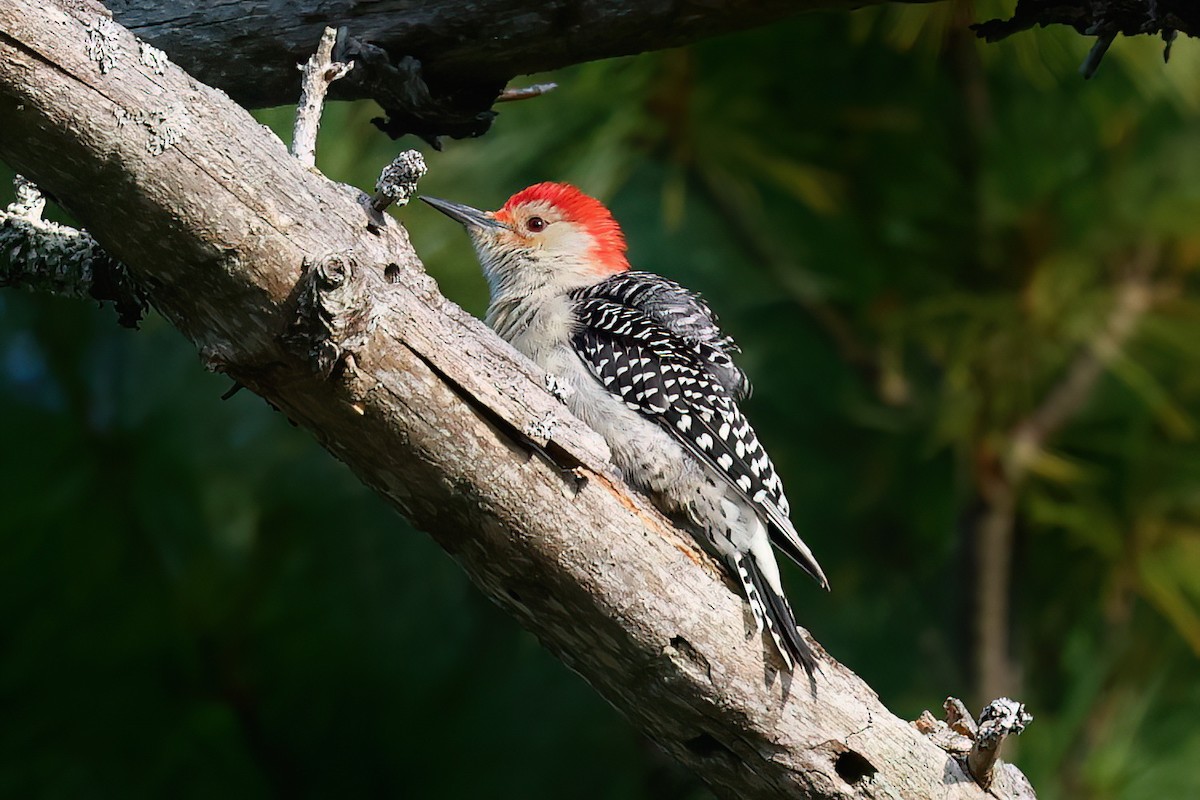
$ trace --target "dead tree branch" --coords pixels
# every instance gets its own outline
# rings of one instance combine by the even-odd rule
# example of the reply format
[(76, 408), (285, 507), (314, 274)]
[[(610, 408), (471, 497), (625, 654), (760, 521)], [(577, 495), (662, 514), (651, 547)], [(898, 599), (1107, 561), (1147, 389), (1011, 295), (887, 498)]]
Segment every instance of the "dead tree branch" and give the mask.
[[(393, 137), (410, 133), (427, 138), (476, 136), (486, 131), (495, 115), (492, 106), (514, 76), (550, 70), (581, 62), (678, 46), (709, 37), (757, 27), (811, 10), (856, 7), (886, 0), (723, 0), (701, 3), (645, 3), (634, 0), (580, 0), (576, 2), (531, 3), (526, 0), (438, 0), (421, 3), (369, 0), (217, 0), (173, 4), (159, 0), (109, 0), (116, 21), (165, 52), (194, 77), (223, 90), (244, 106), (255, 108), (291, 104), (295, 99), (294, 65), (306, 61), (325, 26), (347, 26), (349, 36), (332, 54), (337, 61), (356, 61), (355, 70), (331, 89), (334, 99), (374, 98), (389, 114), (381, 126)], [(246, 18), (253, 11), (255, 35), (246, 36)]]
[[(722, 0), (700, 3), (649, 3), (621, 0), (531, 3), (526, 0), (436, 0), (419, 4), (372, 0), (219, 0), (174, 4), (159, 0), (109, 0), (116, 21), (161, 50), (197, 78), (226, 92), (241, 104), (253, 108), (290, 104), (294, 98), (294, 65), (306, 61), (325, 26), (347, 26), (348, 34), (332, 54), (336, 61), (356, 63), (355, 71), (332, 88), (335, 99), (375, 98), (389, 114), (380, 126), (395, 138), (408, 132), (436, 142), (440, 136), (477, 136), (487, 130), (496, 114), (491, 107), (514, 77), (588, 61), (679, 46), (709, 37), (758, 27), (812, 10), (856, 8), (874, 4), (932, 2), (937, 0)], [(1160, 33), (1169, 43), (1175, 31), (1196, 35), (1200, 22), (1193, 0), (1020, 0), (1011, 20), (993, 20), (976, 26), (980, 35), (991, 41), (1037, 25), (1069, 24), (1084, 35), (1096, 35), (1101, 46), (1090, 60), (1089, 72), (1117, 33)], [(251, 12), (256, 23), (254, 36), (247, 36), (245, 22)]]
[(1018, 0), (1013, 16), (1006, 20), (995, 19), (971, 26), (978, 35), (991, 43), (1036, 26), (1066, 25), (1075, 29), (1080, 35), (1096, 36), (1096, 42), (1079, 70), (1086, 79), (1093, 76), (1105, 54), (1117, 36), (1152, 35), (1161, 36), (1164, 42), (1164, 61), (1169, 59), (1172, 44), (1179, 32), (1192, 36), (1200, 36), (1200, 6), (1192, 0)]
[[(729, 0), (700, 4), (650, 4), (626, 0), (590, 0), (536, 4), (517, 0), (438, 0), (419, 4), (360, 0), (268, 0), (254, 3), (255, 36), (244, 35), (248, 0), (217, 0), (201, 3), (164, 3), (159, 0), (112, 0), (108, 4), (117, 22), (161, 49), (196, 78), (222, 89), (244, 106), (263, 107), (292, 103), (295, 95), (293, 65), (306, 61), (325, 26), (348, 26), (350, 36), (386, 50), (396, 62), (405, 55), (419, 59), (430, 86), (450, 88), (485, 84), (502, 86), (515, 76), (555, 69), (580, 62), (683, 45), (710, 36), (754, 28), (811, 10), (854, 7), (871, 4), (871, 0)], [(339, 84), (339, 97), (365, 97), (363, 84)]]
[(16, 200), (0, 213), (0, 287), (16, 287), (78, 299), (91, 299), (112, 304), (117, 312), (119, 324), (135, 328), (149, 307), (147, 297), (130, 276), (126, 266), (107, 255), (87, 232), (46, 220), (41, 217), (47, 200), (38, 188), (18, 174), (14, 181)]
[[(476, 584), (656, 742), (729, 798), (984, 798), (985, 794), (957, 762), (884, 707), (867, 684), (825, 655), (814, 694), (777, 671), (764, 640), (750, 640), (741, 598), (691, 542), (612, 475), (604, 445), (543, 388), (544, 375), (435, 289), (398, 224), (370, 225), (363, 193), (332, 183), (291, 157), (281, 142), (223, 94), (199, 83), (171, 63), (143, 64), (136, 39), (121, 26), (104, 26), (103, 47), (88, 47), (92, 14), (78, 20), (60, 7), (29, 0), (8, 0), (0, 15), (0, 157), (61, 199), (112, 255), (126, 263), (162, 314), (194, 342), (206, 366), (226, 372), (280, 408), (378, 493), (452, 554)], [(557, 463), (528, 453), (529, 438)], [(586, 478), (581, 486), (564, 469)]]

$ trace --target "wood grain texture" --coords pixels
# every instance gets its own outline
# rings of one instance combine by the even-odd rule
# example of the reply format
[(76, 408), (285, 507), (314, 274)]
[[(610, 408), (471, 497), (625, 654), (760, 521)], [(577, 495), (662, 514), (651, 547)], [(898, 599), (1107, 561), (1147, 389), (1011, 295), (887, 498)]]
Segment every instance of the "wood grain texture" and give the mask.
[[(54, 194), (145, 286), (155, 307), (195, 344), (205, 365), (228, 372), (281, 409), (458, 560), (471, 579), (643, 731), (728, 798), (982, 798), (987, 796), (953, 759), (885, 708), (873, 691), (848, 669), (825, 657), (814, 688), (780, 675), (768, 644), (751, 638), (742, 600), (690, 540), (612, 476), (604, 444), (543, 389), (544, 376), (476, 320), (438, 294), (398, 223), (369, 232), (361, 193), (303, 168), (278, 139), (222, 93), (201, 84), (174, 64), (139, 58), (139, 44), (128, 31), (31, 0), (8, 0), (0, 11), (0, 157)], [(353, 356), (327, 381), (283, 341), (295, 319), (302, 274), (330, 253), (344, 254), (356, 277), (348, 305), (368, 312), (369, 323), (354, 326)], [(582, 487), (519, 443), (530, 432), (587, 481)]]

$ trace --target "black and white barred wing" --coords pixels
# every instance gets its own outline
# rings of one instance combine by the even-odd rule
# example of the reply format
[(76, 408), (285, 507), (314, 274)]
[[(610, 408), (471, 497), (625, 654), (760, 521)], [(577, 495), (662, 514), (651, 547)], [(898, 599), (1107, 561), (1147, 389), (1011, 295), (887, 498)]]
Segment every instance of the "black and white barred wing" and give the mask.
[(639, 310), (604, 298), (578, 297), (575, 308), (581, 324), (572, 341), (579, 356), (608, 391), (618, 396), (628, 407), (657, 422), (702, 461), (707, 463), (766, 518), (773, 543), (825, 586), (826, 577), (788, 519), (788, 505), (773, 464), (729, 391), (706, 367), (702, 356), (671, 332)]
[(739, 350), (733, 339), (720, 330), (715, 316), (701, 297), (673, 281), (650, 272), (628, 271), (618, 273), (595, 285), (579, 291), (580, 296), (602, 299), (640, 311), (695, 352), (704, 367), (727, 391), (735, 401), (745, 399), (752, 389), (747, 377), (730, 357)]

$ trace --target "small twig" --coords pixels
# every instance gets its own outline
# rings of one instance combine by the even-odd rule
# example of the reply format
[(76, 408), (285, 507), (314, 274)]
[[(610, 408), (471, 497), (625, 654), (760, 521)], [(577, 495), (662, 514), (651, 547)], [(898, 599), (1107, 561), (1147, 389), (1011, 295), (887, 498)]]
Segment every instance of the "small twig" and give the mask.
[(316, 162), (316, 143), (325, 97), (330, 85), (347, 74), (353, 67), (353, 63), (333, 62), (332, 53), (338, 33), (335, 29), (327, 27), (322, 34), (317, 50), (304, 65), (298, 67), (303, 73), (301, 92), (294, 124), (291, 151), (306, 167), (314, 167)]
[(556, 89), (559, 85), (550, 81), (550, 83), (534, 84), (526, 87), (514, 88), (507, 88), (496, 98), (495, 102), (510, 102), (528, 99), (540, 96)]
[(993, 782), (1000, 749), (1006, 738), (1012, 734), (1020, 734), (1033, 719), (1022, 704), (1008, 698), (1002, 697), (989, 704), (980, 715), (978, 731), (971, 749), (967, 756), (967, 765), (971, 774), (984, 790), (990, 788)]
[(1116, 31), (1105, 31), (1099, 35), (1079, 69), (1080, 74), (1086, 79), (1092, 78), (1116, 36)]

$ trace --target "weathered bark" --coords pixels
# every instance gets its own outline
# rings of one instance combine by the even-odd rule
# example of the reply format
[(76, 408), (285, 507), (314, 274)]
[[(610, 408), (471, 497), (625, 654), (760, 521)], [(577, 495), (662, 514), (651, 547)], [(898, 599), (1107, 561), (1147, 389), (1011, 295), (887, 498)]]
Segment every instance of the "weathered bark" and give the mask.
[[(446, 88), (486, 84), (502, 85), (513, 77), (587, 61), (682, 45), (710, 36), (756, 27), (810, 10), (873, 5), (887, 0), (717, 0), (689, 3), (644, 2), (640, 0), (553, 0), (536, 4), (523, 0), (440, 0), (419, 3), (389, 0), (113, 0), (108, 3), (117, 21), (142, 38), (167, 52), (176, 63), (200, 80), (224, 90), (239, 103), (252, 108), (293, 103), (295, 99), (295, 65), (307, 59), (324, 26), (348, 26), (351, 35), (384, 48), (396, 60), (408, 55), (421, 61), (429, 84)], [(349, 80), (333, 88), (334, 97), (352, 97), (363, 88)]]
[[(587, 61), (682, 45), (704, 38), (765, 25), (810, 10), (855, 8), (874, 4), (933, 2), (938, 0), (710, 0), (688, 3), (652, 3), (635, 0), (555, 0), (538, 4), (520, 0), (439, 0), (423, 3), (387, 0), (110, 0), (116, 20), (163, 51), (195, 77), (226, 92), (242, 105), (252, 108), (293, 103), (294, 66), (305, 61), (325, 25), (346, 27), (334, 57), (357, 63), (357, 69), (331, 89), (335, 99), (376, 99), (388, 114), (379, 127), (395, 138), (412, 132), (436, 144), (441, 136), (460, 138), (486, 133), (496, 113), (491, 108), (507, 82), (516, 76)], [(1189, 0), (1162, 0), (1130, 3), (1123, 0), (1019, 0), (1013, 18), (976, 24), (979, 35), (994, 40), (1035, 25), (1068, 24), (1099, 39), (1083, 70), (1089, 77), (1117, 34), (1161, 33), (1168, 45), (1178, 31), (1196, 36), (1200, 18)]]
[(222, 90), (249, 109), (294, 103), (295, 65), (306, 61), (324, 26), (346, 26), (334, 58), (355, 63), (357, 68), (330, 89), (333, 99), (375, 99), (387, 113), (377, 124), (394, 138), (413, 133), (437, 145), (441, 136), (461, 138), (484, 134), (496, 115), (491, 107), (512, 77), (587, 61), (682, 45), (710, 36), (744, 30), (816, 9), (847, 8), (886, 2), (931, 2), (936, 0), (706, 0), (702, 2), (643, 2), (639, 0), (557, 0), (534, 3), (523, 0), (439, 0), (422, 3), (388, 0), (110, 0), (116, 20), (163, 51), (192, 75)]
[[(351, 35), (383, 47), (396, 61), (408, 55), (424, 63), (424, 76), (437, 93), (482, 85), (501, 85), (516, 76), (587, 61), (682, 45), (708, 37), (765, 25), (809, 10), (854, 8), (888, 2), (937, 2), (932, 0), (720, 0), (688, 3), (657, 3), (634, 0), (554, 0), (537, 4), (519, 0), (439, 0), (421, 3), (385, 0), (110, 0), (116, 20), (167, 53), (193, 76), (230, 94), (238, 102), (250, 108), (289, 104), (294, 100), (294, 65), (305, 62), (324, 25), (347, 25)], [(1191, 35), (1200, 34), (1200, 14), (1191, 0), (1128, 3), (1117, 0), (1020, 0), (1011, 20), (994, 20), (976, 25), (980, 35), (994, 41), (1035, 25), (1068, 24), (1083, 34), (1104, 37), (1178, 31)], [(334, 89), (335, 98), (366, 97), (370, 90), (362, 83), (346, 82)]]
[[(147, 58), (128, 31), (30, 0), (10, 0), (0, 8), (0, 158), (52, 192), (145, 287), (154, 306), (194, 342), (207, 366), (225, 371), (276, 405), (455, 557), (475, 582), (643, 731), (727, 797), (981, 798), (987, 796), (955, 760), (885, 709), (868, 685), (828, 657), (813, 686), (781, 675), (765, 641), (749, 638), (741, 598), (688, 539), (611, 475), (604, 445), (543, 389), (543, 375), (435, 289), (398, 223), (371, 224), (360, 193), (304, 168), (273, 135), (223, 95), (156, 57)], [(526, 451), (525, 437), (537, 443), (584, 482)], [(301, 325), (313, 309), (323, 312), (319, 325)], [(323, 328), (338, 339), (321, 341)]]

